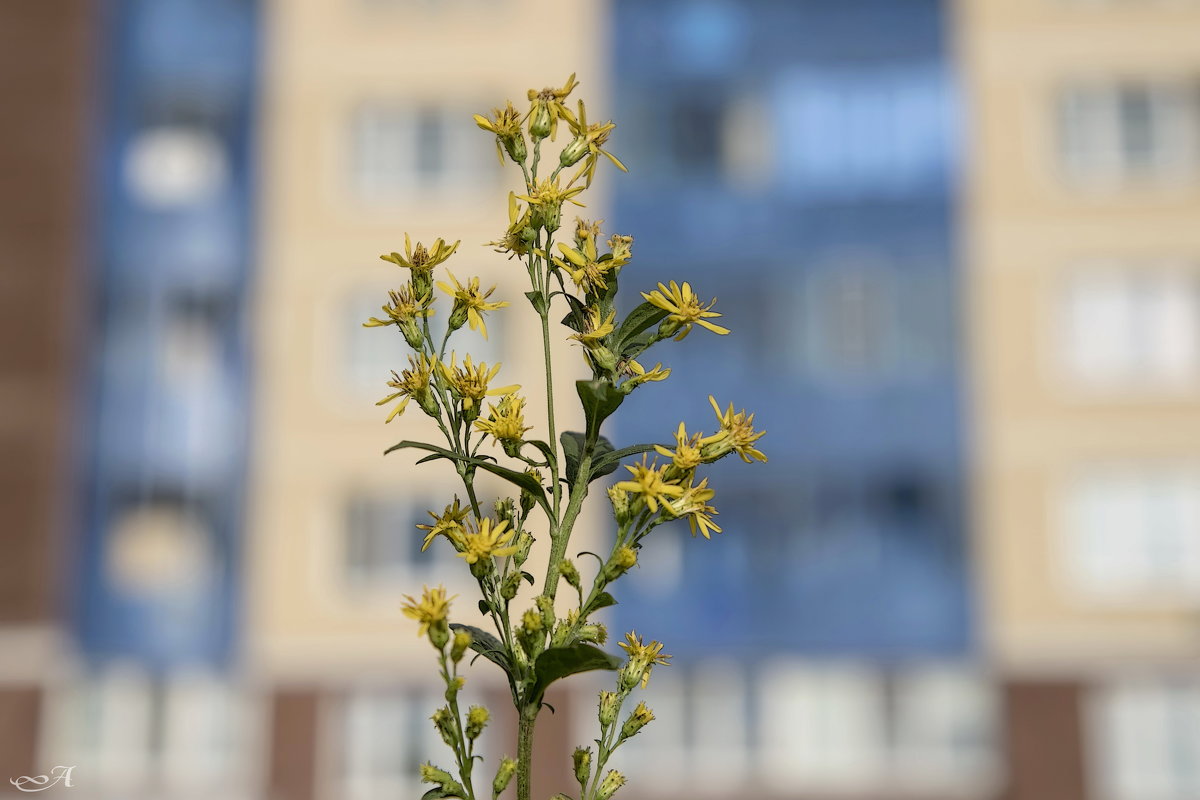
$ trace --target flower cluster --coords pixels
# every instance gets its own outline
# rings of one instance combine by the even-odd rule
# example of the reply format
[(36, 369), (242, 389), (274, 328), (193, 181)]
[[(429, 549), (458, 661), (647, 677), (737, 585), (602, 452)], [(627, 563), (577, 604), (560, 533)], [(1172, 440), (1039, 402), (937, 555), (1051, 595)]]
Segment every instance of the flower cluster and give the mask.
[[(623, 705), (634, 691), (647, 685), (654, 667), (671, 663), (661, 643), (629, 633), (620, 645), (625, 659), (601, 651), (609, 633), (593, 616), (615, 601), (608, 589), (638, 565), (644, 537), (667, 521), (686, 519), (693, 536), (720, 533), (708, 478), (696, 474), (705, 466), (734, 453), (747, 463), (764, 460), (752, 414), (712, 402), (718, 427), (708, 435), (679, 424), (672, 442), (617, 447), (601, 434), (603, 424), (635, 389), (667, 380), (672, 371), (648, 352), (685, 338), (696, 328), (721, 337), (730, 333), (713, 299), (703, 300), (689, 282), (668, 281), (640, 294), (642, 302), (624, 313), (617, 305), (618, 288), (633, 260), (633, 236), (603, 232), (602, 220), (564, 218), (564, 209), (580, 208), (601, 164), (628, 169), (609, 147), (618, 126), (590, 117), (585, 102), (571, 97), (579, 84), (573, 73), (563, 84), (527, 91), (528, 108), (520, 109), (510, 101), (473, 120), (494, 139), (498, 158), (519, 166), (521, 184), (507, 195), (507, 222), (498, 238), (484, 245), (519, 262), (529, 280), (526, 296), (540, 323), (539, 345), (545, 369), (546, 403), (528, 403), (519, 386), (500, 379), (501, 364), (484, 362), (451, 346), (455, 334), (466, 327), (487, 339), (491, 316), (511, 306), (478, 276), (437, 275), (461, 244), (438, 238), (429, 247), (405, 234), (404, 249), (380, 257), (404, 270), (404, 279), (365, 327), (397, 330), (410, 351), (408, 365), (387, 379), (388, 423), (415, 403), (442, 434), (438, 443), (404, 440), (388, 450), (422, 450), (421, 461), (448, 462), (465, 490), (418, 527), (422, 549), (449, 546), (465, 567), (461, 579), (477, 585), (480, 620), (468, 625), (450, 621), (451, 599), (444, 587), (426, 588), (419, 600), (407, 596), (402, 609), (437, 652), (447, 702), (430, 717), (435, 729), (453, 754), (456, 771), (424, 763), (420, 779), (435, 786), (428, 795), (476, 800), (485, 794), (474, 786), (475, 747), (492, 717), (483, 705), (461, 709), (457, 698), (466, 681), (458, 669), (470, 649), (504, 672), (517, 714), (519, 757), (500, 759), (490, 786), (494, 800), (515, 780), (517, 800), (530, 800), (530, 742), (548, 683), (575, 672), (606, 667), (616, 672), (616, 688), (600, 693), (597, 716), (602, 731), (595, 746), (576, 749), (572, 761), (582, 800), (609, 800), (627, 780), (607, 765), (613, 752), (656, 718), (642, 701), (621, 718)], [(598, 564), (567, 558), (569, 542), (592, 482), (617, 470), (627, 458), (626, 472), (607, 490), (616, 529), (606, 556), (596, 554)], [(560, 431), (553, 387), (552, 325), (560, 320), (567, 330), (559, 336), (579, 351), (591, 375), (576, 384), (584, 430)], [(541, 580), (527, 569), (534, 543), (532, 531), (545, 531), (548, 554)], [(481, 505), (475, 479), (482, 474), (509, 487), (506, 494)], [(444, 319), (433, 312), (435, 288), (452, 304)], [(556, 598), (561, 584), (576, 597), (563, 616)], [(554, 156), (549, 149), (562, 130), (568, 130)]]

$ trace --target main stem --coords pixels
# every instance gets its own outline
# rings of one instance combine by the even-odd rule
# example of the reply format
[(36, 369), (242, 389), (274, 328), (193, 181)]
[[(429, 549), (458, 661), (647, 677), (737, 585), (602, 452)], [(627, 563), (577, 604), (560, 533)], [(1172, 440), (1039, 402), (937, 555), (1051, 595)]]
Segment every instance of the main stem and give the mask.
[(520, 711), (518, 731), (517, 800), (531, 800), (531, 768), (533, 749), (533, 738), (538, 710), (537, 706), (523, 706)]

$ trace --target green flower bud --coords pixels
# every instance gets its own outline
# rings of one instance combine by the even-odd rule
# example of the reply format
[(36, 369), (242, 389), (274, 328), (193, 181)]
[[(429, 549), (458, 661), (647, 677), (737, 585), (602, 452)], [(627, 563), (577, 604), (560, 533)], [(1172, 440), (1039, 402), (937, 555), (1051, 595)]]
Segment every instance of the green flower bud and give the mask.
[(511, 136), (502, 137), (503, 146), (510, 157), (515, 163), (520, 164), (526, 160), (527, 154), (526, 142), (523, 134), (519, 130)]
[(454, 663), (459, 663), (472, 642), (472, 636), (468, 631), (464, 630), (455, 631), (451, 652), (451, 658)]
[(456, 301), (454, 305), (448, 321), (448, 330), (452, 332), (458, 330), (467, 322), (468, 316), (468, 306), (464, 303), (460, 301)]
[(538, 102), (535, 107), (530, 126), (530, 133), (531, 137), (538, 140), (546, 138), (550, 134), (552, 123), (551, 111), (545, 102)]
[(419, 299), (432, 298), (432, 268), (427, 269), (423, 268), (414, 268), (411, 270), (412, 276), (412, 284), (414, 293)]
[[(534, 538), (527, 531), (521, 531), (518, 535), (516, 540), (517, 552), (514, 556), (515, 563), (518, 567), (523, 565), (527, 560), (534, 542)], [(524, 496), (521, 503), (524, 507)]]
[(628, 715), (623, 725), (621, 733), (621, 738), (629, 738), (635, 735), (650, 722), (655, 718), (652, 711), (643, 702), (639, 702), (638, 706)]
[(490, 715), (486, 708), (479, 706), (471, 706), (468, 712), (465, 733), (467, 739), (473, 741), (479, 737), (489, 721)]
[(573, 754), (573, 758), (574, 774), (581, 787), (585, 788), (591, 776), (591, 770), (592, 752), (589, 746), (585, 748), (576, 748)]
[(589, 151), (587, 138), (583, 136), (578, 136), (560, 152), (560, 162), (561, 166), (566, 167), (572, 166), (582, 159)]
[(437, 710), (431, 718), (434, 723), (435, 727), (445, 744), (453, 749), (456, 745), (456, 737), (453, 717), (448, 707), (444, 707)]
[(603, 345), (598, 345), (588, 348), (586, 352), (591, 358), (597, 369), (610, 374), (616, 370), (618, 362), (616, 355), (608, 348)]
[(553, 626), (556, 618), (555, 614), (553, 601), (548, 597), (544, 596), (538, 596), (535, 601), (541, 613), (541, 620), (543, 629), (548, 629)]
[(564, 559), (558, 563), (560, 575), (571, 586), (579, 590), (581, 586), (580, 575), (577, 568), (570, 559)]
[(610, 770), (601, 782), (599, 787), (595, 796), (598, 800), (609, 800), (615, 793), (620, 788), (625, 784), (626, 780), (624, 776), (619, 772), (615, 770)]
[(435, 648), (440, 651), (444, 649), (450, 638), (450, 633), (448, 625), (445, 620), (439, 620), (430, 624), (428, 632), (428, 636), (430, 641)]
[(415, 317), (409, 317), (399, 322), (398, 325), (408, 345), (416, 350), (421, 350), (424, 342), (423, 332)]
[(503, 793), (510, 783), (514, 775), (518, 765), (515, 759), (505, 757), (502, 758), (493, 782), (493, 796), (496, 797)]
[(501, 585), (500, 592), (502, 598), (511, 601), (518, 593), (522, 577), (519, 572), (511, 572), (505, 579)]
[(620, 707), (620, 697), (617, 693), (610, 691), (604, 690), (599, 693), (599, 704), (598, 715), (600, 723), (604, 729), (615, 723), (616, 718)]
[(465, 677), (458, 676), (448, 682), (444, 695), (447, 702), (454, 702), (459, 692), (465, 684)]
[(619, 525), (623, 525), (630, 520), (631, 507), (628, 492), (615, 486), (608, 489), (608, 495), (613, 508), (614, 516)]
[(420, 765), (420, 780), (425, 783), (438, 784), (445, 786), (452, 784), (456, 785), (450, 773), (429, 763)]
[(604, 568), (604, 577), (609, 581), (615, 580), (626, 572), (637, 563), (637, 556), (636, 551), (627, 546), (621, 546), (612, 556)]

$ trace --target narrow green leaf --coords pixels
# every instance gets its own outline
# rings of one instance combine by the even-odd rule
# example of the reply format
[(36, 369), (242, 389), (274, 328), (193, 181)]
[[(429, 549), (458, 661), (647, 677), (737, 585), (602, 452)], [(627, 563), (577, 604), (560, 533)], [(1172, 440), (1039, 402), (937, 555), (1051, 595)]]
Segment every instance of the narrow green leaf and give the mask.
[(656, 325), (669, 313), (648, 302), (643, 302), (631, 311), (626, 317), (616, 335), (613, 348), (617, 352), (622, 352), (626, 344), (645, 331)]
[(473, 626), (456, 623), (450, 623), (450, 628), (455, 631), (464, 630), (472, 635), (471, 649), (499, 666), (512, 677), (512, 672), (508, 657), (500, 640), (488, 632)]
[(602, 459), (596, 459), (593, 465), (594, 475), (600, 470), (599, 475), (606, 475), (616, 470), (622, 460), (627, 457), (651, 451), (657, 445), (650, 443), (643, 443), (607, 453)]
[(569, 485), (574, 484), (578, 471), (586, 439), (585, 434), (572, 431), (564, 431), (560, 436), (564, 458), (564, 473)]
[(556, 463), (557, 459), (557, 455), (549, 443), (541, 440), (526, 440), (528, 444), (532, 445), (542, 453), (549, 463)]
[(562, 295), (567, 301), (571, 308), (571, 312), (562, 319), (561, 324), (568, 327), (577, 332), (582, 333), (581, 324), (582, 320), (586, 319), (586, 307), (579, 299), (569, 294), (563, 293)]
[(530, 573), (526, 571), (522, 571), (521, 574), (522, 578), (528, 582), (531, 586), (535, 584), (535, 577)]
[(582, 672), (601, 669), (616, 670), (621, 666), (622, 660), (590, 644), (577, 643), (566, 647), (549, 648), (539, 655), (534, 666), (535, 680), (532, 699), (540, 701), (546, 690), (554, 681)]
[(492, 611), (486, 600), (480, 599), (478, 602), (478, 607), (481, 613), (485, 615), (489, 614)]
[(539, 504), (549, 513), (550, 509), (543, 489), (539, 482), (529, 474), (515, 471), (486, 460), (465, 456), (431, 444), (405, 440), (385, 450), (385, 455), (400, 449), (410, 448), (426, 450), (448, 459), (468, 464), (484, 470), (504, 479), (516, 486), (530, 493)]

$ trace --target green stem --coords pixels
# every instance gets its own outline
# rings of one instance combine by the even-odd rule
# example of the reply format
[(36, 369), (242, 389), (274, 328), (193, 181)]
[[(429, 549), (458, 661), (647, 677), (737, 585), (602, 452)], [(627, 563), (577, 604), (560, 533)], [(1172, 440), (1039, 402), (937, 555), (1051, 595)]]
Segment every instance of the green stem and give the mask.
[(531, 769), (533, 749), (533, 739), (538, 710), (537, 706), (526, 706), (521, 709), (518, 730), (518, 763), (516, 779), (517, 783), (517, 800), (531, 800)]
[(592, 450), (586, 446), (579, 465), (579, 471), (565, 510), (559, 523), (551, 532), (551, 548), (545, 585), (542, 594), (553, 601), (556, 595), (560, 575), (559, 563), (565, 555), (573, 529), (573, 525), (581, 511), (587, 492), (587, 486), (590, 475)]

